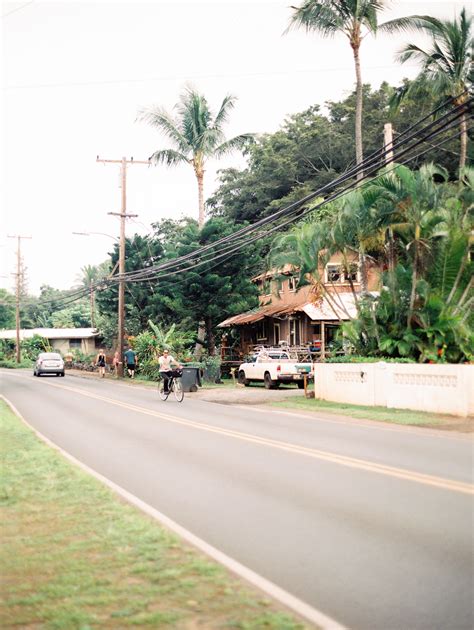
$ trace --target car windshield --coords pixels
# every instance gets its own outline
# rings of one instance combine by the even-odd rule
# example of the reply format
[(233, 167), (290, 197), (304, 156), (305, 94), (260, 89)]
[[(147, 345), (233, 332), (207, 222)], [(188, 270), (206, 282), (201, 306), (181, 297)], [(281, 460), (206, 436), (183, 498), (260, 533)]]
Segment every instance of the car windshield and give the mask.
[(57, 353), (41, 353), (38, 358), (48, 360), (61, 360), (61, 355)]

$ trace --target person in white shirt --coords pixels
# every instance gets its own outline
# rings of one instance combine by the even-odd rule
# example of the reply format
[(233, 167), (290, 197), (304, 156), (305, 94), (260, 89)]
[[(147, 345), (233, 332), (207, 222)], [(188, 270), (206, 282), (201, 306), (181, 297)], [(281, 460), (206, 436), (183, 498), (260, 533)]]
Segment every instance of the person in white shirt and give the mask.
[(162, 355), (158, 358), (159, 364), (159, 370), (160, 374), (163, 379), (164, 391), (168, 393), (168, 386), (169, 380), (172, 374), (172, 366), (173, 364), (180, 368), (181, 366), (174, 357), (170, 355), (168, 350), (164, 350)]

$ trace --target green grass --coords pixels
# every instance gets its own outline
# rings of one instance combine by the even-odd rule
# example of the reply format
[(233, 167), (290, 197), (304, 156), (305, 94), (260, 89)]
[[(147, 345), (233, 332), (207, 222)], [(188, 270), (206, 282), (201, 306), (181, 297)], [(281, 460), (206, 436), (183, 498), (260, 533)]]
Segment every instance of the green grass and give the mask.
[(406, 425), (440, 425), (449, 420), (453, 421), (455, 418), (425, 412), (379, 407), (357, 405), (333, 402), (315, 399), (309, 399), (302, 397), (298, 397), (279, 402), (268, 403), (273, 407), (316, 412), (320, 411), (347, 416), (359, 419), (375, 420), (390, 423)]
[(295, 630), (307, 627), (257, 591), (233, 577), (223, 568), (183, 543), (173, 534), (119, 499), (107, 488), (70, 463), (40, 440), (0, 400), (0, 413), (2, 471), (0, 493), (0, 512), (3, 544), (1, 558), (3, 583), (0, 610), (0, 625), (3, 629), (32, 628), (59, 630), (117, 629), (133, 627), (153, 628), (206, 629), (222, 628)]

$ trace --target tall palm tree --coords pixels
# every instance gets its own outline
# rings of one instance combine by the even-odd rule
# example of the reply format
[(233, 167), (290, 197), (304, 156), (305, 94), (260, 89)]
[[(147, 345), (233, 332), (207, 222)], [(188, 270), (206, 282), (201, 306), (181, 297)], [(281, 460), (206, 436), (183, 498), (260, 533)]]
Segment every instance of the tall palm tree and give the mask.
[(176, 118), (161, 107), (153, 106), (140, 111), (138, 119), (143, 120), (160, 131), (171, 140), (173, 148), (157, 150), (150, 158), (157, 164), (163, 163), (170, 167), (183, 162), (192, 166), (198, 183), (199, 217), (199, 226), (204, 225), (204, 198), (203, 185), (206, 162), (208, 158), (219, 158), (237, 149), (242, 150), (247, 142), (253, 139), (253, 134), (241, 134), (229, 140), (225, 140), (223, 128), (228, 119), (230, 111), (234, 108), (237, 98), (229, 94), (224, 98), (217, 114), (214, 116), (205, 97), (193, 88), (188, 86), (181, 95), (179, 102), (175, 107), (177, 113)]
[[(405, 96), (416, 93), (417, 90), (426, 85), (430, 86), (434, 94), (438, 95), (441, 102), (450, 97), (454, 105), (460, 105), (466, 102), (469, 96), (468, 92), (473, 84), (473, 71), (472, 66), (473, 56), (472, 17), (468, 17), (464, 7), (458, 19), (452, 21), (439, 19), (427, 16), (411, 16), (388, 23), (392, 30), (403, 30), (412, 29), (426, 34), (431, 40), (427, 49), (423, 49), (414, 44), (408, 44), (399, 52), (398, 59), (402, 64), (413, 59), (421, 63), (421, 71), (416, 80), (396, 94), (395, 104), (399, 105)], [(468, 140), (466, 114), (465, 112), (460, 119), (460, 145), (459, 170), (462, 170), (466, 162)]]
[(95, 290), (94, 286), (96, 282), (107, 275), (107, 271), (108, 265), (100, 264), (102, 265), (86, 265), (81, 268), (81, 274), (78, 278), (82, 286), (89, 288), (90, 308), (90, 315), (91, 327), (95, 328)]
[[(346, 36), (352, 49), (355, 67), (356, 79), (355, 145), (356, 153), (356, 164), (360, 165), (363, 159), (362, 122), (363, 98), (363, 89), (360, 60), (360, 47), (363, 39), (367, 33), (376, 33), (378, 26), (378, 13), (384, 9), (384, 0), (305, 0), (301, 6), (293, 8), (294, 12), (290, 22), (290, 27), (303, 27), (308, 31), (316, 31), (324, 37), (331, 37), (340, 32)], [(359, 172), (356, 179), (363, 178), (363, 173)]]

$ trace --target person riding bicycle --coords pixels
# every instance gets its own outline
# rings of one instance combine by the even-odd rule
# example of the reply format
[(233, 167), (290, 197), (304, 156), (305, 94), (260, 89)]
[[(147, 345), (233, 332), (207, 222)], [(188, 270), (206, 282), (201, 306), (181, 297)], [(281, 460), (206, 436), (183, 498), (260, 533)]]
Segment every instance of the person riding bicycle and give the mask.
[(165, 393), (168, 393), (168, 388), (169, 380), (173, 374), (172, 365), (174, 364), (179, 368), (183, 367), (176, 360), (173, 356), (170, 355), (168, 350), (164, 349), (162, 355), (158, 358), (159, 364), (159, 372), (163, 380), (163, 386)]

